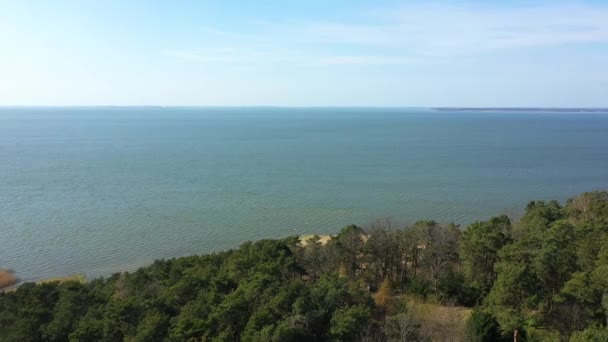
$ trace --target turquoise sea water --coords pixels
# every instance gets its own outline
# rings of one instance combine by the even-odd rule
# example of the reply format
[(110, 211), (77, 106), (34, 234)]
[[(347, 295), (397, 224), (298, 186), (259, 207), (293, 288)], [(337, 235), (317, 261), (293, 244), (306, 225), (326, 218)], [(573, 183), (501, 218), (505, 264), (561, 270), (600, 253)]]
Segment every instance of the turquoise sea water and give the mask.
[(79, 273), (94, 277), (147, 264), (157, 259), (231, 248), (246, 240), (309, 233), (332, 233), (349, 223), (364, 225), (377, 218), (389, 216), (400, 222), (428, 219), (465, 224), (500, 213), (519, 214), (529, 199), (565, 199), (580, 192), (608, 188), (608, 114), (438, 112), (426, 109), (244, 108), (0, 108), (0, 267), (12, 268), (24, 280)]

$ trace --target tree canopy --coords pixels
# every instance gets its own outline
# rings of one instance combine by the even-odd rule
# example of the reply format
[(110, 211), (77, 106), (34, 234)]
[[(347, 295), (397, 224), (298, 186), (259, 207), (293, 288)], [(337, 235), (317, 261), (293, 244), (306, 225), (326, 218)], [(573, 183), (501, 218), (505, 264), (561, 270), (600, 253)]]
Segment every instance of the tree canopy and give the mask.
[(347, 226), (325, 244), (317, 236), (304, 245), (297, 237), (244, 243), (237, 249), (211, 254), (161, 260), (133, 272), (118, 273), (86, 283), (73, 282), (36, 284), (26, 283), (11, 291), (0, 293), (0, 341), (425, 341), (436, 337), (425, 335), (404, 299), (410, 297), (445, 305), (474, 307), (468, 319), (466, 341), (556, 341), (608, 341), (608, 192), (594, 192), (580, 195), (562, 204), (555, 201), (534, 201), (529, 203), (521, 219), (515, 221), (503, 215), (474, 223), (463, 229), (453, 224), (440, 224), (434, 221), (421, 221), (409, 226), (399, 225), (388, 219), (379, 220), (366, 227)]

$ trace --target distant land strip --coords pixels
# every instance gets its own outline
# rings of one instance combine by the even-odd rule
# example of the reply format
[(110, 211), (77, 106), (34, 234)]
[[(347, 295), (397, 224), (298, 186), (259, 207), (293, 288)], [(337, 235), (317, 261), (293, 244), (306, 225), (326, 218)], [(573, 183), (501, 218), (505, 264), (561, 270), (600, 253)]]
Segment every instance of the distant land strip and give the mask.
[(608, 108), (553, 108), (531, 107), (434, 107), (433, 110), (442, 111), (477, 111), (481, 112), (492, 111), (498, 111), (521, 112), (585, 112), (589, 113), (600, 112), (608, 112)]

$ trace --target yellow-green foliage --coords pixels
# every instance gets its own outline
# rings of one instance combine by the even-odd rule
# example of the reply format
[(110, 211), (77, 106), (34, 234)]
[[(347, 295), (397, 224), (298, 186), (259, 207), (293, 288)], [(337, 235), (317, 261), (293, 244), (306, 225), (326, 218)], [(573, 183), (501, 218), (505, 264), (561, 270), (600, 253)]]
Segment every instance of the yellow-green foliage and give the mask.
[(448, 306), (422, 301), (412, 297), (404, 298), (407, 302), (408, 311), (420, 325), (420, 332), (422, 336), (430, 337), (432, 341), (464, 341), (465, 337), (466, 323), (471, 313), (471, 308), (456, 306)]

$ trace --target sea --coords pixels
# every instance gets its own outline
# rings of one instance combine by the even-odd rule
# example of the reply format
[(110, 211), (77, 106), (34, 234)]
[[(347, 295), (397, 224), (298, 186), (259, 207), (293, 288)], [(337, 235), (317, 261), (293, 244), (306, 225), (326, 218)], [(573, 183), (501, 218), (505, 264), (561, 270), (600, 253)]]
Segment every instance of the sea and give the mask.
[(209, 107), (52, 107), (5, 107), (0, 109), (0, 268), (12, 269), (23, 282), (81, 273), (90, 279), (120, 271), (130, 271), (159, 259), (213, 252), (236, 247), (244, 241), (304, 234), (334, 234), (347, 224), (367, 225), (379, 218), (390, 218), (397, 224), (411, 224), (421, 219), (460, 224), (463, 229), (470, 223), (502, 214), (519, 217), (529, 200), (565, 200), (582, 192), (608, 189), (608, 113), (566, 113), (561, 111), (491, 110), (440, 111), (423, 108), (283, 108), (273, 107), (231, 108)]

